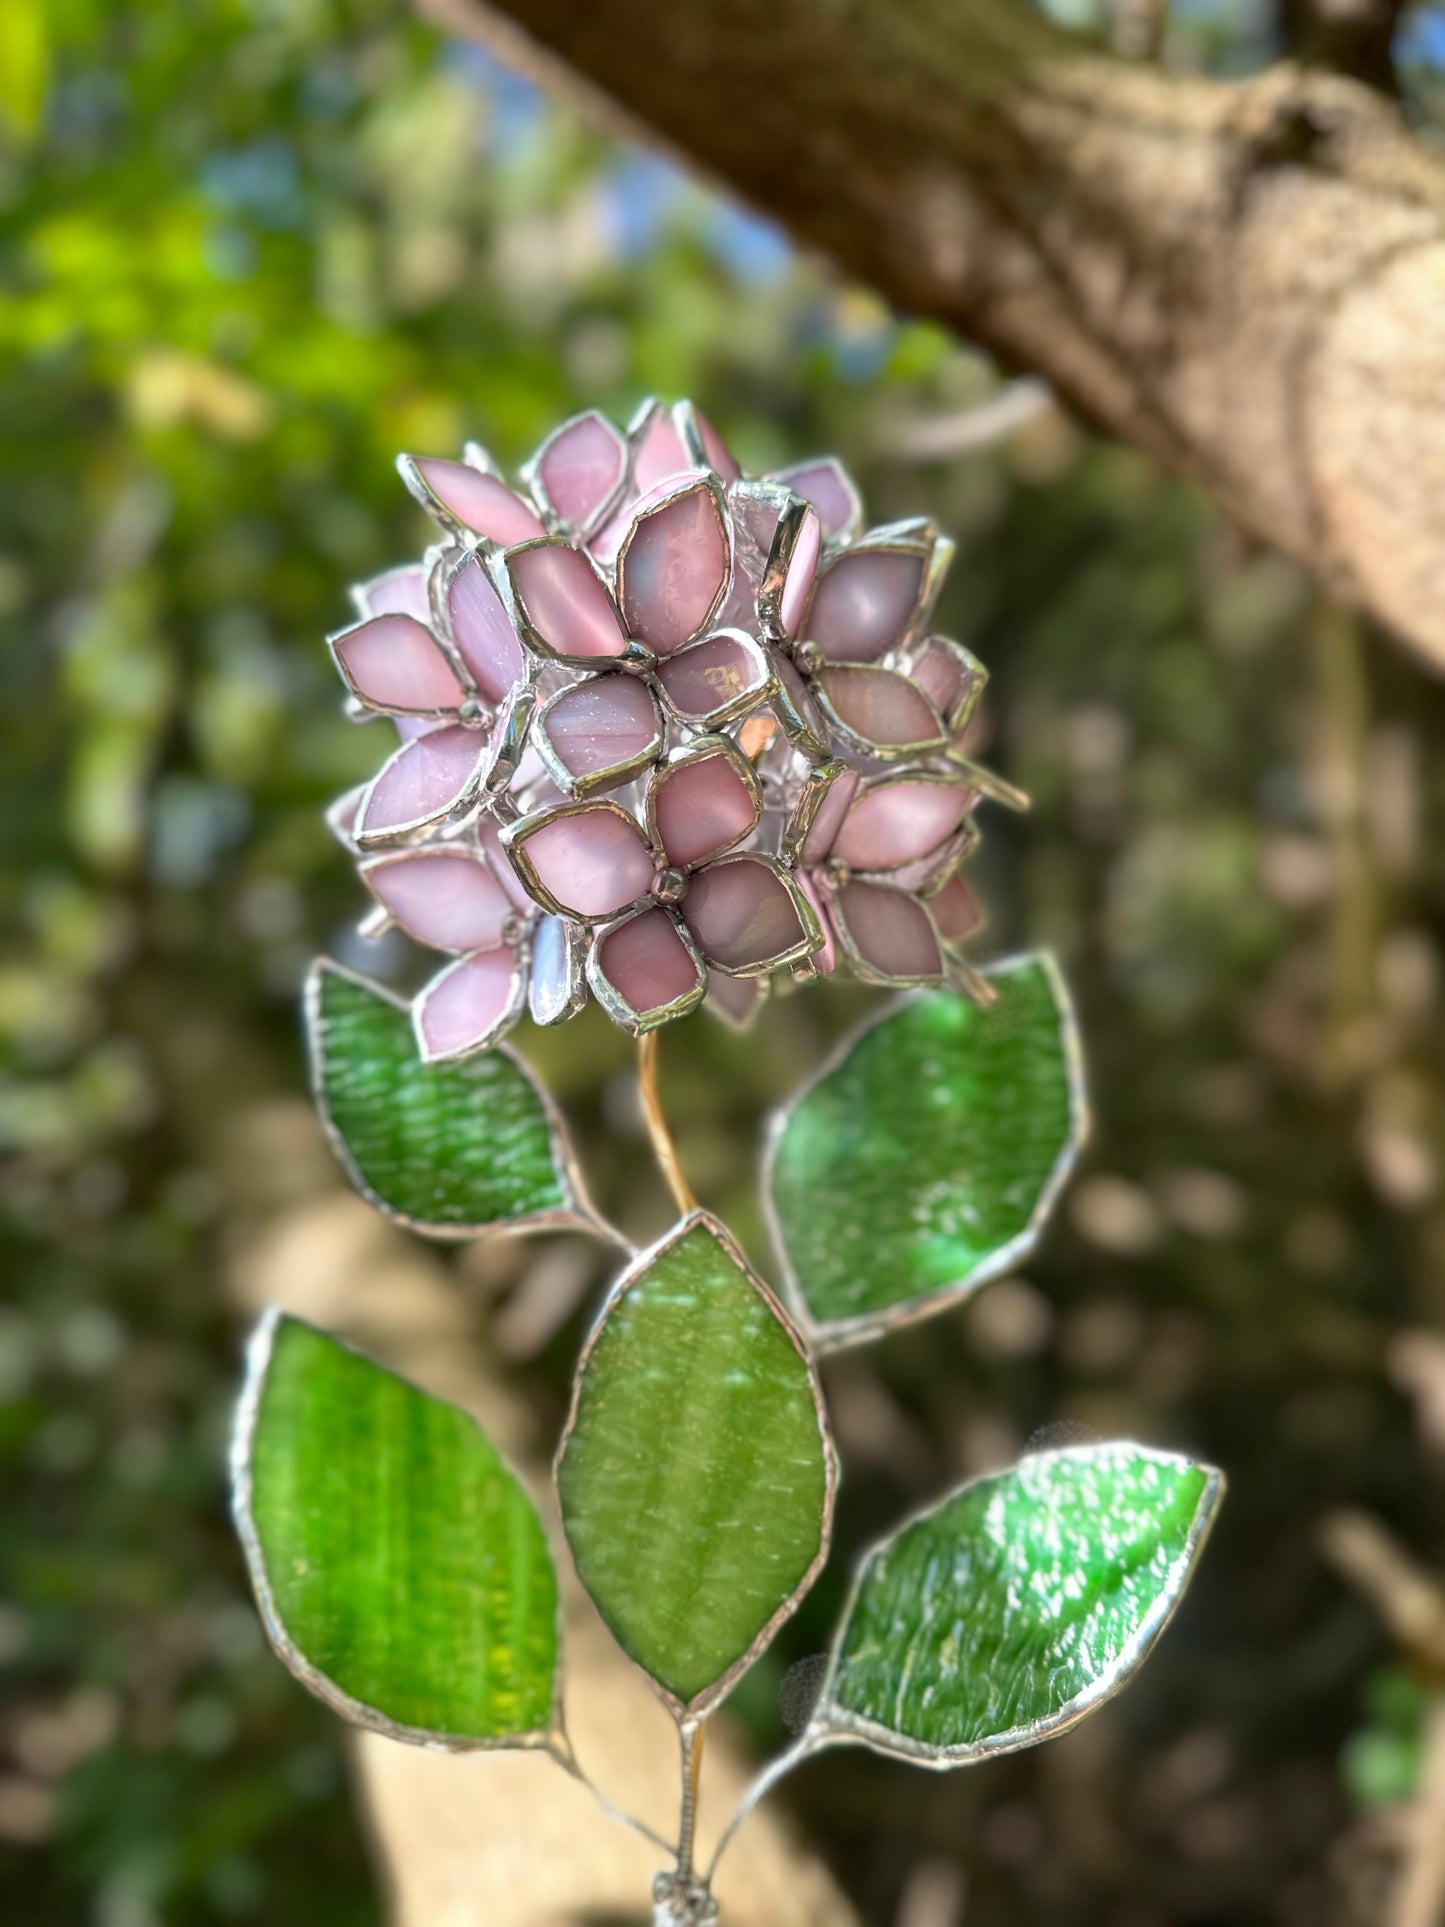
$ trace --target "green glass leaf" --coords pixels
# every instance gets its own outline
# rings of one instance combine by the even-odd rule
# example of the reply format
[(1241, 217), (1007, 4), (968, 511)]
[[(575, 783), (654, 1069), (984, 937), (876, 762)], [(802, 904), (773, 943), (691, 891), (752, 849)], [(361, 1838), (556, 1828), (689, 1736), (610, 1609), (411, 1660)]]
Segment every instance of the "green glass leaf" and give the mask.
[(972, 1481), (867, 1554), (854, 1585), (812, 1727), (815, 1745), (848, 1738), (941, 1766), (1021, 1748), (1067, 1728), (1122, 1686), (1148, 1653), (1178, 1602), (1222, 1494), (1223, 1478), (1215, 1469), (1132, 1444), (1110, 1444), (1039, 1453), (1009, 1472)]
[(717, 1220), (696, 1212), (642, 1257), (617, 1282), (584, 1351), (556, 1469), (563, 1519), (580, 1577), (625, 1651), (649, 1673), (675, 1708), (696, 1715), (717, 1702), (794, 1608), (826, 1557), (836, 1470), (817, 1381), (793, 1326)]
[(389, 993), (323, 958), (313, 968), (307, 991), (308, 1028), (317, 1101), (341, 1160), (356, 1187), (381, 1209), (427, 1235), (462, 1238), (488, 1228), (541, 1229), (569, 1225), (600, 1229), (573, 1169), (562, 1122), (523, 1062), (504, 1045), (457, 1063), (427, 1066), (418, 1055), (408, 1009)]
[(1075, 1026), (1064, 987), (1051, 957), (1028, 954), (989, 971), (1000, 997), (987, 1011), (947, 990), (909, 995), (847, 1043), (839, 1056), (773, 1122), (765, 1178), (769, 1212), (784, 1267), (788, 1303), (815, 1343), (825, 1349), (867, 1337), (949, 1305), (1020, 1263), (1036, 1242), (1085, 1136), (1086, 1113)]
[(419, 1390), (294, 1317), (271, 1313), (255, 1334), (233, 1450), (234, 1508), (264, 1623), (279, 1656), (306, 1686), (345, 1717), (396, 1738), (455, 1748), (543, 1745), (555, 1731), (558, 1653), (556, 1576), (539, 1519), (516, 1479), (470, 1415)]

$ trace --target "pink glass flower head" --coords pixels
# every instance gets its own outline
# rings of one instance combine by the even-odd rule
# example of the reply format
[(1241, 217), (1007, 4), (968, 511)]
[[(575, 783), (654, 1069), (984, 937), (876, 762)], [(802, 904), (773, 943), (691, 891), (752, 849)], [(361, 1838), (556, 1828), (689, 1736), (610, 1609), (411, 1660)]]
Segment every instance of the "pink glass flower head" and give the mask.
[(593, 996), (616, 1022), (638, 1035), (703, 1003), (734, 1024), (748, 1021), (771, 986), (840, 971), (883, 985), (951, 984), (976, 997), (982, 986), (962, 954), (980, 919), (962, 868), (977, 839), (973, 813), (983, 796), (1020, 806), (1025, 799), (968, 757), (963, 739), (987, 678), (972, 654), (932, 631), (932, 613), (953, 546), (926, 520), (863, 531), (858, 492), (835, 459), (816, 460), (763, 477), (746, 476), (696, 408), (647, 402), (624, 432), (592, 410), (554, 430), (512, 485), (473, 444), (459, 460), (402, 456), (397, 467), (440, 533), (424, 557), (353, 590), (359, 620), (329, 640), (355, 716), (390, 715), (402, 740), (368, 784), (338, 801), (329, 817), (377, 902), (365, 929), (393, 926), (451, 959), (414, 999), (413, 1019), (423, 1057), (449, 1061), (494, 1044), (528, 1008), (538, 1024), (563, 1023)]

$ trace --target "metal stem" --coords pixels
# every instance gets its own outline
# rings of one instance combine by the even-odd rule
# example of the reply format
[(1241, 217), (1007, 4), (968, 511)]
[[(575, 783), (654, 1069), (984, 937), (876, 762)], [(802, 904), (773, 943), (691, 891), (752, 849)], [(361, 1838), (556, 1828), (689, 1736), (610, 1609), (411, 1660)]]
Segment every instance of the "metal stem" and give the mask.
[(686, 1216), (697, 1209), (697, 1201), (684, 1175), (674, 1142), (662, 1108), (657, 1082), (657, 1031), (651, 1031), (641, 1037), (638, 1045), (639, 1082), (644, 1112), (654, 1154), (680, 1214)]

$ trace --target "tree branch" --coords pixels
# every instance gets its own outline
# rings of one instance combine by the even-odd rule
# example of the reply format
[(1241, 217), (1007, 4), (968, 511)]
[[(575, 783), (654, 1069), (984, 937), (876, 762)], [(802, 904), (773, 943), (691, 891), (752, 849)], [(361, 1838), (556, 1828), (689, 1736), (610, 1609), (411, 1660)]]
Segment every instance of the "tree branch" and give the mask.
[(940, 317), (1015, 368), (1042, 375), (1079, 414), (1206, 488), (1246, 529), (1295, 556), (1341, 596), (1392, 627), (1439, 667), (1445, 651), (1445, 160), (1408, 134), (1390, 105), (1354, 82), (1286, 66), (1238, 86), (1166, 74), (1100, 54), (1011, 0), (674, 0), (639, 11), (633, 0), (421, 0), (435, 18), (490, 43), (505, 61), (583, 96), (597, 116), (667, 145), (910, 312)]

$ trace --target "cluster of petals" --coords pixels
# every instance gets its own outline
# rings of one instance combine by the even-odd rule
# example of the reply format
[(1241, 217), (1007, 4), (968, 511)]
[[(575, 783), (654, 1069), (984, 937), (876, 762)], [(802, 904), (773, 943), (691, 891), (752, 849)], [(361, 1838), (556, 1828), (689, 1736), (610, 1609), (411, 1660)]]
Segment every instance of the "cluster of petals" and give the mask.
[(646, 404), (624, 433), (595, 411), (563, 423), (511, 484), (474, 445), (458, 460), (399, 457), (402, 479), (442, 532), (420, 563), (391, 570), (352, 591), (360, 620), (329, 639), (355, 715), (392, 717), (401, 742), (371, 781), (338, 800), (330, 818), (376, 902), (365, 929), (393, 926), (451, 959), (412, 1004), (421, 1054), (438, 1062), (488, 1048), (528, 1009), (538, 1024), (562, 1023), (594, 996), (616, 1022), (638, 1035), (705, 1002), (732, 1023), (746, 1023), (772, 985), (843, 970), (872, 984), (981, 986), (960, 950), (979, 920), (962, 867), (976, 839), (973, 815), (981, 796), (1020, 800), (965, 753), (961, 738), (983, 688), (984, 670), (961, 645), (931, 633), (930, 617), (953, 546), (926, 520), (862, 531), (858, 494), (836, 460), (817, 460), (761, 478), (746, 476), (692, 404)]

